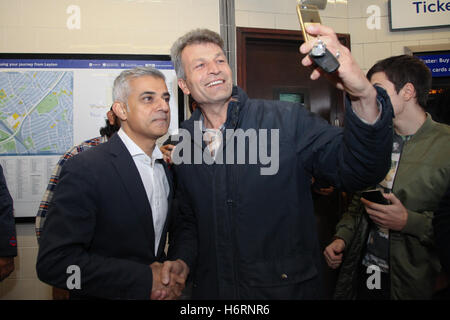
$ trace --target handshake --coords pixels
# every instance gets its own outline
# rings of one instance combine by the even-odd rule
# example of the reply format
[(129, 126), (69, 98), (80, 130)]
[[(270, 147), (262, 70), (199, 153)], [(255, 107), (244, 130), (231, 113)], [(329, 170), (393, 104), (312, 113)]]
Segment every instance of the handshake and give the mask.
[(150, 265), (153, 275), (153, 284), (150, 299), (155, 300), (171, 300), (179, 298), (182, 292), (185, 287), (186, 279), (189, 273), (189, 268), (185, 262), (179, 259), (172, 261), (166, 261), (163, 263), (155, 262)]

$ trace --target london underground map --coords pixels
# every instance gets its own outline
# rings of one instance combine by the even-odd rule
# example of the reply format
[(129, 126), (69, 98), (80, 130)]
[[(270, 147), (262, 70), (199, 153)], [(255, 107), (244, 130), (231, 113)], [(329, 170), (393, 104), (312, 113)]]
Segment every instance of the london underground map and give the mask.
[(0, 155), (40, 155), (61, 154), (73, 145), (73, 72), (69, 71), (7, 71), (0, 73)]
[(35, 217), (41, 200), (56, 164), (62, 154), (73, 146), (99, 135), (99, 129), (105, 125), (106, 114), (111, 106), (113, 81), (121, 71), (135, 67), (150, 66), (157, 68), (166, 76), (166, 83), (171, 95), (170, 102), (171, 122), (168, 134), (176, 134), (178, 129), (178, 86), (175, 71), (168, 55), (161, 56), (151, 55), (146, 56), (132, 55), (36, 54), (18, 54), (0, 53), (0, 164), (3, 169), (9, 190), (14, 201), (14, 217)]

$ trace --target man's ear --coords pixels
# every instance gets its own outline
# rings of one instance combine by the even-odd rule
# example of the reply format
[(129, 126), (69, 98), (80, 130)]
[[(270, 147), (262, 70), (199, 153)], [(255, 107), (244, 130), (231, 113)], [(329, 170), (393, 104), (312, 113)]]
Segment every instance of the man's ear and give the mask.
[(121, 121), (125, 121), (127, 118), (127, 109), (125, 103), (116, 101), (116, 102), (113, 103), (112, 108), (112, 109), (114, 113)]
[(401, 89), (402, 91), (402, 95), (405, 100), (408, 101), (411, 99), (416, 97), (416, 91), (414, 85), (411, 83), (409, 82), (404, 85), (405, 86)]
[(113, 110), (109, 110), (106, 115), (109, 123), (111, 126), (115, 125), (117, 121), (118, 122), (119, 121)]
[(190, 90), (188, 88), (185, 80), (183, 79), (178, 79), (178, 85), (185, 95), (189, 95), (190, 94)]

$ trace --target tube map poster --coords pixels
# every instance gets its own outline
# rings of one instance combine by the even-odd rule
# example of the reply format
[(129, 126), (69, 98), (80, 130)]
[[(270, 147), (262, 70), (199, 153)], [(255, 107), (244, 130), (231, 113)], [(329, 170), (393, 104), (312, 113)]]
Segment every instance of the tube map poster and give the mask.
[(14, 201), (14, 217), (35, 217), (51, 175), (59, 158), (68, 150), (86, 140), (99, 136), (99, 129), (105, 125), (106, 115), (112, 105), (112, 88), (114, 80), (121, 71), (140, 66), (151, 66), (160, 70), (166, 76), (166, 83), (170, 93), (171, 122), (168, 134), (175, 134), (178, 129), (178, 93), (176, 74), (168, 56), (147, 56), (121, 55), (117, 58), (110, 55), (63, 55), (33, 55), (33, 57), (11, 57), (12, 54), (0, 54), (0, 164), (3, 168), (8, 188)]
[(7, 155), (27, 155), (62, 154), (73, 145), (73, 72), (67, 71), (12, 71), (0, 73), (0, 154)]

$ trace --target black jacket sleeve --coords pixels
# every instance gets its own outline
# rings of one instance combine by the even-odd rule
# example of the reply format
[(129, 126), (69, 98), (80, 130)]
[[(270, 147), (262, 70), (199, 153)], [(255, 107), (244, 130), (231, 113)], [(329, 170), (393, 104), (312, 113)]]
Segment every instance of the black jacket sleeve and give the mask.
[[(326, 122), (320, 125), (317, 121), (304, 124), (306, 128), (298, 139), (300, 143), (297, 148), (305, 166), (315, 178), (321, 179), (345, 191), (358, 191), (376, 184), (384, 178), (391, 164), (391, 157), (393, 134), (393, 127), (392, 123), (393, 111), (389, 97), (384, 89), (376, 87), (378, 103), (381, 107), (381, 114), (377, 122), (371, 125), (364, 123), (352, 110), (350, 99), (346, 98), (346, 108), (344, 129), (329, 126)], [(312, 152), (301, 152), (307, 148)]]
[(177, 183), (176, 192), (173, 209), (173, 227), (169, 237), (169, 245), (168, 256), (169, 260), (181, 259), (187, 264), (191, 271), (194, 270), (198, 247), (197, 238), (197, 223), (190, 198), (187, 194), (185, 187), (179, 180)]
[(14, 217), (13, 212), (13, 200), (10, 194), (6, 184), (6, 180), (3, 173), (3, 169), (0, 165), (0, 257), (17, 256), (17, 243), (15, 225)]

